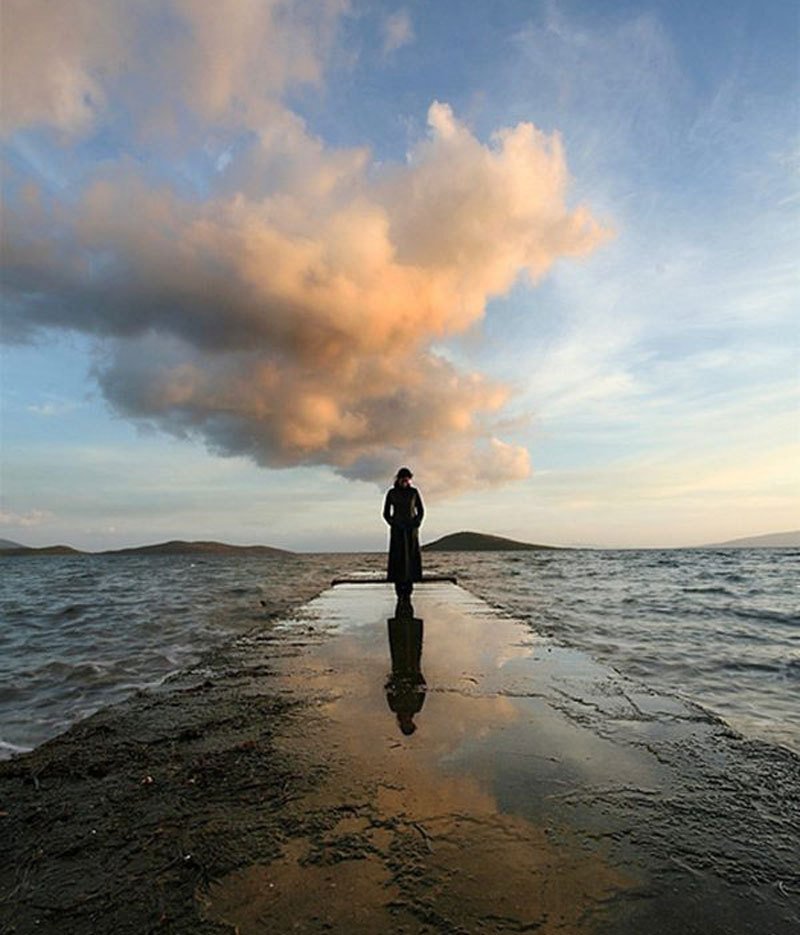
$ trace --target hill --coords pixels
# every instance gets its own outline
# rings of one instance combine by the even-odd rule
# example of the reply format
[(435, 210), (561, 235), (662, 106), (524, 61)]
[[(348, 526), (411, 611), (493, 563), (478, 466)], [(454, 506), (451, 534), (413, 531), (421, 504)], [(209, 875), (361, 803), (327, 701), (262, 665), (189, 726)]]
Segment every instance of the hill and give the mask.
[(745, 537), (707, 545), (702, 548), (767, 548), (800, 547), (800, 530)]
[(105, 551), (97, 554), (109, 555), (162, 554), (168, 555), (187, 554), (235, 554), (244, 553), (260, 555), (279, 555), (294, 554), (287, 550), (261, 545), (239, 546), (213, 541), (194, 541), (172, 540), (167, 542), (144, 546)]
[(167, 542), (144, 546), (94, 552), (86, 552), (63, 545), (35, 548), (13, 545), (9, 548), (0, 544), (0, 555), (8, 556), (25, 555), (169, 555), (194, 554), (248, 554), (265, 556), (270, 555), (285, 555), (294, 554), (287, 550), (262, 545), (238, 546), (212, 541), (193, 541), (173, 540)]
[(35, 547), (15, 546), (9, 547), (0, 545), (0, 555), (57, 555), (61, 556), (86, 554), (78, 550), (66, 545), (56, 545), (44, 547)]
[(11, 540), (0, 538), (0, 550), (11, 549), (22, 549), (27, 548), (20, 543)]
[(422, 551), (518, 551), (554, 549), (558, 547), (545, 545), (526, 543), (498, 536), (468, 531), (464, 531), (447, 535), (423, 546)]

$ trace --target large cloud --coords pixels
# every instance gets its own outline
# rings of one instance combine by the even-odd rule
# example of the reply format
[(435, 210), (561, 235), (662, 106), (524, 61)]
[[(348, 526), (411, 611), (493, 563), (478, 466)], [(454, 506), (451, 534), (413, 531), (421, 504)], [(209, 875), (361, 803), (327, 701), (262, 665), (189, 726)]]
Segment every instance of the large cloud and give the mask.
[(132, 114), (146, 130), (171, 124), (179, 111), (187, 111), (204, 120), (227, 124), (251, 125), (273, 111), (285, 87), (295, 81), (318, 82), (341, 15), (349, 9), (349, 0), (135, 0), (1, 0), (0, 69), (5, 132), (21, 126), (46, 125), (72, 135), (84, 133), (119, 107)]
[[(301, 120), (273, 99), (269, 116), (242, 88), (240, 102), (257, 137), (232, 163), (208, 198), (190, 198), (151, 182), (133, 161), (119, 160), (97, 173), (78, 201), (49, 200), (29, 187), (12, 200), (5, 226), (6, 335), (20, 337), (43, 326), (75, 329), (101, 337), (105, 350), (95, 372), (108, 401), (122, 413), (177, 434), (198, 436), (219, 453), (248, 455), (264, 466), (329, 464), (347, 476), (382, 481), (398, 461), (410, 461), (426, 474), (426, 489), (452, 490), (499, 483), (528, 474), (527, 451), (494, 438), (494, 426), (509, 391), (476, 374), (462, 373), (431, 350), (434, 342), (463, 331), (482, 317), (488, 299), (505, 293), (521, 273), (537, 278), (561, 257), (586, 254), (607, 236), (585, 208), (566, 207), (568, 176), (560, 141), (524, 123), (500, 131), (485, 145), (440, 102), (429, 107), (429, 134), (412, 150), (406, 164), (374, 168), (367, 150), (332, 150), (307, 132)], [(179, 45), (166, 100), (185, 84), (185, 98), (210, 124), (223, 114), (243, 84), (242, 66), (256, 55), (257, 45), (236, 48), (235, 35), (255, 27), (244, 13), (221, 25), (213, 5), (181, 3), (173, 10), (192, 24), (196, 55)], [(302, 5), (265, 3), (270, 29), (298, 30), (301, 51), (319, 49), (318, 33), (284, 14)], [(259, 73), (265, 87), (281, 90), (283, 81), (313, 78), (316, 55), (308, 51), (307, 64)], [(222, 61), (204, 81), (201, 65), (231, 48), (232, 61)], [(46, 119), (42, 106), (28, 119)]]

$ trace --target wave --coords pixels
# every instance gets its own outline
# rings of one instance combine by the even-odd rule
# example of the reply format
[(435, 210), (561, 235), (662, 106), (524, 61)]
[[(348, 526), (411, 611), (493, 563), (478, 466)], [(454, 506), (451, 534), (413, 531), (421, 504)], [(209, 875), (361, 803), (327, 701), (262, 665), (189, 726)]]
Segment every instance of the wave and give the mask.
[(74, 604), (70, 604), (66, 606), (56, 610), (53, 616), (57, 618), (74, 617), (91, 609), (88, 605)]
[(797, 613), (783, 612), (775, 610), (760, 609), (756, 608), (752, 609), (736, 607), (726, 608), (727, 612), (738, 618), (762, 622), (777, 623), (792, 627), (800, 626), (800, 617)]
[(34, 747), (30, 746), (26, 746), (9, 742), (0, 738), (0, 760), (4, 759), (8, 759), (17, 754), (29, 752)]
[(778, 674), (784, 670), (785, 666), (782, 662), (771, 663), (741, 660), (743, 661), (729, 661), (721, 663), (717, 668), (727, 672), (757, 672)]
[(800, 658), (794, 658), (787, 661), (784, 668), (786, 675), (792, 678), (800, 678)]
[(735, 596), (733, 592), (726, 588), (717, 586), (701, 587), (684, 586), (681, 590), (685, 593), (704, 594), (727, 596), (731, 597)]

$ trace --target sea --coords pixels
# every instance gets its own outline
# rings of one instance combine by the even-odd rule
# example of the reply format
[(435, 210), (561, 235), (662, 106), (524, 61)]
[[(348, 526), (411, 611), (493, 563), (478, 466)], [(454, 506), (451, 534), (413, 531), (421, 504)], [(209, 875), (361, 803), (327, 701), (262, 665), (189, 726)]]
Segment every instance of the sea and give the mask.
[[(426, 574), (455, 574), (460, 584), (523, 621), (531, 630), (587, 652), (594, 658), (648, 686), (701, 704), (746, 736), (800, 752), (800, 549), (758, 549), (728, 550), (548, 550), (544, 551), (423, 553)], [(266, 627), (331, 584), (331, 578), (385, 570), (385, 556), (378, 553), (259, 555), (155, 555), (8, 556), (0, 558), (0, 759), (30, 750), (102, 707), (157, 685), (176, 672), (196, 664), (212, 649), (254, 628)]]

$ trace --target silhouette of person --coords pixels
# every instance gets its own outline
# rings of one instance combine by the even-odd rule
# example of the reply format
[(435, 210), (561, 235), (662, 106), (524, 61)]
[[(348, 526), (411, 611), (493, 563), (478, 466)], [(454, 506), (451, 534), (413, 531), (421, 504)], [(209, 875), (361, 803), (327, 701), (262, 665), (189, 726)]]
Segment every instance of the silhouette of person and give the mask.
[(388, 559), (387, 580), (394, 582), (396, 594), (402, 598), (409, 598), (413, 590), (413, 582), (422, 580), (422, 569), (418, 530), (424, 516), (424, 508), (419, 491), (411, 485), (412, 473), (407, 467), (401, 467), (398, 471), (392, 488), (387, 491), (384, 502), (383, 517), (390, 527), (390, 538)]
[(413, 608), (407, 600), (399, 599), (395, 612), (396, 616), (387, 620), (392, 668), (391, 675), (385, 686), (388, 706), (396, 715), (401, 732), (405, 735), (411, 735), (418, 728), (412, 719), (422, 709), (425, 699), (426, 682), (421, 670), (421, 662), (423, 631), (423, 620), (413, 616)]

